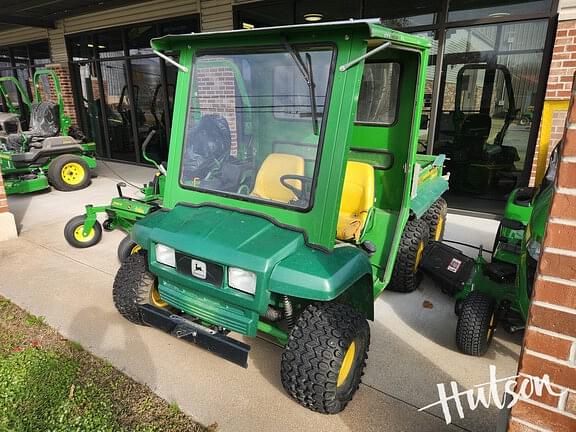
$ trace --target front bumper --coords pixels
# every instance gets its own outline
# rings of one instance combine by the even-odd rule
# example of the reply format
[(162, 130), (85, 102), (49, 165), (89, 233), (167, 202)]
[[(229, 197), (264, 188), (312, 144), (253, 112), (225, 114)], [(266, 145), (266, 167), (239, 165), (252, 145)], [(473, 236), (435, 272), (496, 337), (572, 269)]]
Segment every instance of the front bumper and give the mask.
[(149, 304), (139, 305), (140, 312), (143, 320), (147, 325), (157, 328), (178, 338), (198, 345), (236, 364), (246, 368), (247, 364), (248, 353), (250, 350), (250, 346), (218, 332), (200, 325), (178, 315), (175, 315), (164, 309), (159, 309)]

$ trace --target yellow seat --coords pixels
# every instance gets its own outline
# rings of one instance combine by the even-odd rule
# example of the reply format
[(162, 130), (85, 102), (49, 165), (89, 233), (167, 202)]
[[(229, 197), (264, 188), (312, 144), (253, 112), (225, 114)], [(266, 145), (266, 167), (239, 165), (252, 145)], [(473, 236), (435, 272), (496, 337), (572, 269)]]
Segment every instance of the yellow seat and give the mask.
[(368, 164), (359, 162), (349, 161), (347, 165), (337, 226), (337, 238), (340, 240), (359, 240), (367, 218), (368, 212), (373, 205), (374, 201), (374, 170), (372, 166)]
[[(280, 178), (285, 175), (295, 175), (304, 176), (304, 160), (301, 156), (279, 153), (272, 153), (266, 157), (259, 170), (256, 179), (254, 188), (251, 195), (261, 198), (279, 202), (287, 203), (297, 198), (293, 192), (280, 183)], [(298, 189), (302, 187), (301, 182), (297, 180), (287, 180), (286, 182), (292, 185)]]

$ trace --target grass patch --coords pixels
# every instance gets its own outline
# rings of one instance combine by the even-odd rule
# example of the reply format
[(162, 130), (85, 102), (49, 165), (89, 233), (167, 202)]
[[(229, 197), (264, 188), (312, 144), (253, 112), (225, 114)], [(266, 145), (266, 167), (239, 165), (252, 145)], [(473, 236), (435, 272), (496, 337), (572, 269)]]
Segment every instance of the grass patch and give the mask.
[(44, 319), (27, 313), (0, 296), (0, 431), (22, 432), (26, 431), (101, 431), (174, 432), (215, 430), (213, 425), (206, 429), (183, 414), (176, 403), (170, 404), (157, 396), (145, 386), (137, 383), (116, 369), (108, 362), (94, 357), (78, 343), (65, 339), (44, 323)]

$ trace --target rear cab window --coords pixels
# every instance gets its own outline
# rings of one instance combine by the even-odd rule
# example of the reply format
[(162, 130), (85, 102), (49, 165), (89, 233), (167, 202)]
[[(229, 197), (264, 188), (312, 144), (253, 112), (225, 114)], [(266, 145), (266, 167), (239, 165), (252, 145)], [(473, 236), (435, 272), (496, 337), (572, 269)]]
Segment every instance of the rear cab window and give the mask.
[(365, 64), (359, 95), (356, 117), (356, 123), (361, 124), (371, 124), (383, 126), (388, 126), (393, 124), (396, 120), (398, 110), (400, 75), (401, 70), (399, 62), (371, 62)]

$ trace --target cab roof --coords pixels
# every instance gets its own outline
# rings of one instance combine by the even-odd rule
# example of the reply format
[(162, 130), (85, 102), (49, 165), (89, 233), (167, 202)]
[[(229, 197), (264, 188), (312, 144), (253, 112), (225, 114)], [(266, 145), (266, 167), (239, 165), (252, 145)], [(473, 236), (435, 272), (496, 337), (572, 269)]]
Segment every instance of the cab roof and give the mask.
[[(344, 33), (353, 30), (358, 30), (366, 34), (366, 39), (379, 39), (419, 49), (430, 48), (430, 42), (423, 38), (387, 28), (382, 25), (381, 19), (370, 19), (338, 21), (310, 24), (302, 24), (286, 26), (266, 27), (261, 28), (182, 34), (162, 36), (151, 40), (151, 47), (157, 51), (179, 50), (197, 41), (201, 41), (222, 39), (234, 40), (239, 36), (254, 36), (285, 35), (291, 33), (300, 33), (304, 30), (308, 32), (316, 30), (332, 30)], [(234, 35), (234, 39), (232, 39), (230, 35)]]

